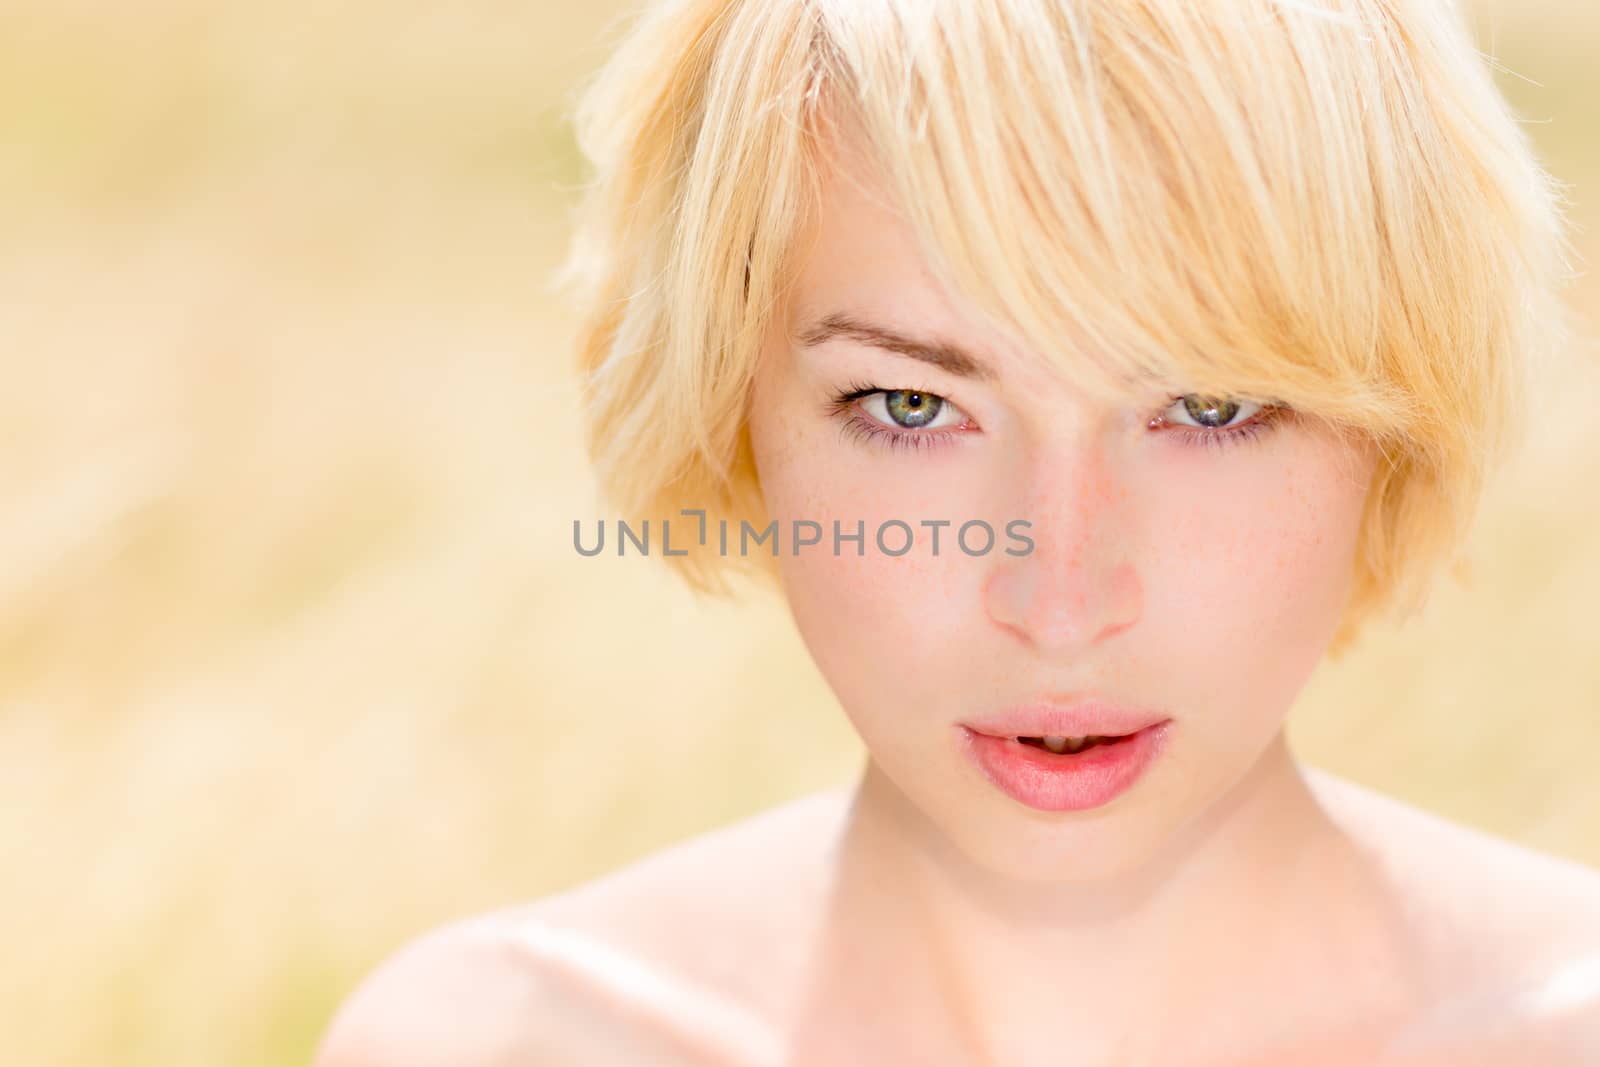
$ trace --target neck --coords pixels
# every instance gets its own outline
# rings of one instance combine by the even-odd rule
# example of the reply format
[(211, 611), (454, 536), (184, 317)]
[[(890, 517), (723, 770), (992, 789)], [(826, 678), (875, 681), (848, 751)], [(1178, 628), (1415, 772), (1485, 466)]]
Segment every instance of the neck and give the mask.
[[(1306, 980), (1374, 984), (1374, 975), (1400, 976), (1395, 919), (1385, 909), (1377, 874), (1317, 799), (1279, 734), (1244, 778), (1135, 869), (1090, 882), (1044, 883), (1011, 880), (970, 862), (869, 762), (839, 842), (833, 904), (834, 956), (850, 986), (879, 1003), (877, 1028), (895, 1026), (882, 1016), (905, 1020), (932, 1047), (965, 1049), (962, 1061), (1019, 1065), (1059, 1062), (1064, 1040), (1070, 1042), (1076, 1063), (1198, 1060), (1197, 1035), (1215, 1034), (1220, 1018), (1239, 1016), (1240, 1004), (1283, 1002), (1285, 983)], [(1273, 1020), (1251, 1019), (1255, 1040), (1272, 1041)], [(1397, 991), (1372, 988), (1370, 997), (1391, 1004)], [(1311, 1022), (1283, 1018), (1285, 1033)], [(1308, 1001), (1327, 1008), (1325, 995)]]

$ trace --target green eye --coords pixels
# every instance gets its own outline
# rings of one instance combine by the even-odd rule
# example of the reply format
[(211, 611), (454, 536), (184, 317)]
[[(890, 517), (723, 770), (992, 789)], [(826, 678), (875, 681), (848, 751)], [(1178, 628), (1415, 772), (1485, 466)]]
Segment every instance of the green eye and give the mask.
[(1196, 426), (1208, 429), (1220, 429), (1226, 427), (1240, 411), (1241, 403), (1224, 398), (1208, 397), (1195, 394), (1188, 394), (1179, 398), (1184, 411)]
[(907, 428), (920, 428), (933, 421), (938, 415), (944, 404), (943, 399), (933, 394), (902, 390), (884, 392), (883, 396), (886, 412), (896, 425)]

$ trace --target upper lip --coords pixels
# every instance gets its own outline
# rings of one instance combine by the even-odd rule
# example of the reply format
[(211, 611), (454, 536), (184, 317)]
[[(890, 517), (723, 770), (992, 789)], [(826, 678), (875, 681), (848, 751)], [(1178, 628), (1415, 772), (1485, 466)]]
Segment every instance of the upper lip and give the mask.
[(1041, 737), (1050, 736), (1071, 737), (1127, 735), (1166, 721), (1168, 717), (1152, 710), (1131, 708), (1100, 700), (1085, 699), (1069, 703), (1040, 701), (1012, 706), (964, 723), (970, 730), (996, 737)]

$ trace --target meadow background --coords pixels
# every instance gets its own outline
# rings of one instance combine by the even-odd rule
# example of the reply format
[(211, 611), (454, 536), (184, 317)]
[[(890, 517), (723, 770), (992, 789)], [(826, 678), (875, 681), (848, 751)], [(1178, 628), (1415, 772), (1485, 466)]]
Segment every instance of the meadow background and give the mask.
[[(624, 7), (611, 0), (459, 0), (450, 4), (213, 0), (0, 0), (0, 1020), (0, 1061), (10, 1064), (272, 1067), (306, 1062), (339, 999), (383, 956), (426, 927), (563, 888), (653, 849), (853, 775), (862, 752), (777, 601), (697, 602), (652, 559), (578, 558), (569, 546), (571, 519), (603, 515), (580, 455), (566, 315), (547, 287), (582, 169), (565, 122), (573, 87), (601, 61)], [(1595, 623), (1600, 594), (1600, 362), (1592, 346), (1600, 287), (1587, 276), (1573, 292), (1586, 339), (1540, 378), (1531, 442), (1495, 485), (1478, 531), (1473, 586), (1442, 588), (1423, 617), (1319, 671), (1289, 723), (1302, 758), (1448, 816), (1535, 847), (1600, 866), (1600, 664)], [(1472, 22), (1552, 169), (1569, 184), (1584, 270), (1600, 254), (1600, 10), (1587, 0), (1478, 0)]]

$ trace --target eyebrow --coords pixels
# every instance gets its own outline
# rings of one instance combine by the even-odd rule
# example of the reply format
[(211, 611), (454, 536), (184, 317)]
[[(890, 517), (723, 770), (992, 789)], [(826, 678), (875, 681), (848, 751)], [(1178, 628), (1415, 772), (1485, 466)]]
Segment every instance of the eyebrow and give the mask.
[(884, 326), (853, 317), (843, 313), (833, 313), (805, 328), (797, 336), (802, 347), (814, 347), (837, 338), (842, 338), (936, 366), (956, 376), (991, 381), (997, 376), (987, 365), (956, 344), (940, 339), (917, 339)]

